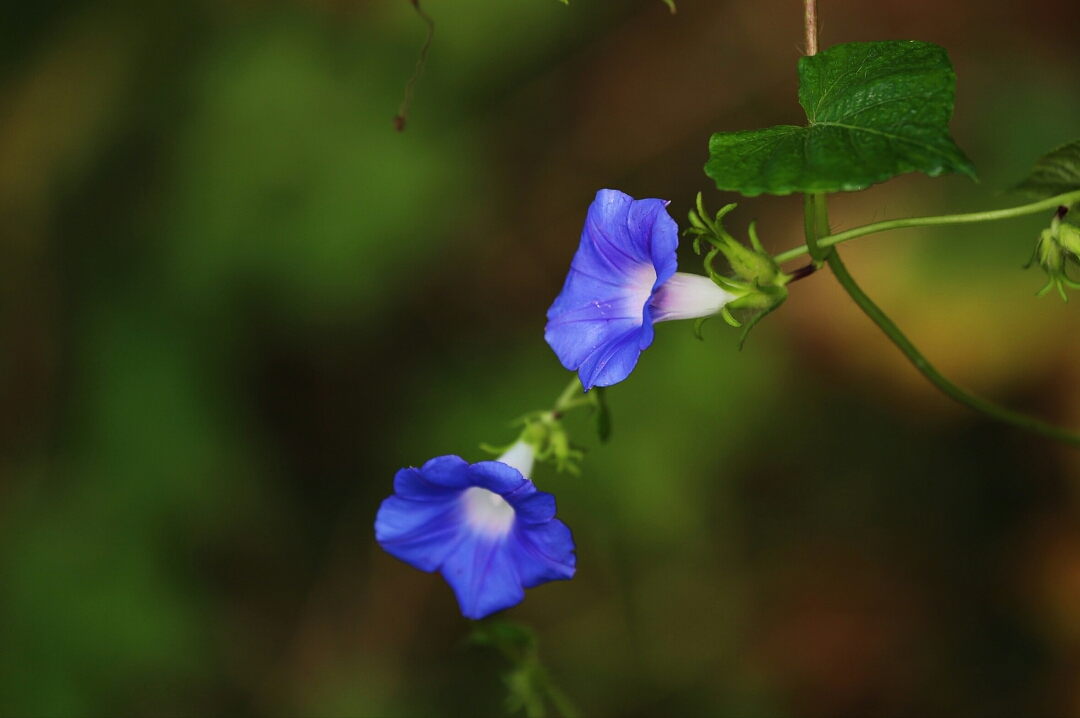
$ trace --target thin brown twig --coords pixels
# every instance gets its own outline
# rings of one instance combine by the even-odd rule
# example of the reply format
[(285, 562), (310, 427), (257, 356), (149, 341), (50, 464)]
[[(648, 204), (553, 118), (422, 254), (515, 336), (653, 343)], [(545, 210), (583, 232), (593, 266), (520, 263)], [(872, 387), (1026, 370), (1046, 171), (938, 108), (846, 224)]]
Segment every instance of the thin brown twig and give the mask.
[(806, 45), (806, 55), (811, 56), (816, 55), (818, 50), (818, 34), (816, 4), (816, 0), (805, 0), (805, 23)]
[(788, 284), (798, 281), (807, 277), (818, 271), (819, 267), (815, 263), (810, 263), (793, 271), (790, 275), (790, 279), (788, 280)]
[(393, 120), (394, 127), (399, 132), (404, 131), (408, 117), (408, 112), (412, 99), (413, 89), (415, 84), (422, 72), (428, 50), (432, 42), (435, 28), (432, 18), (426, 14), (420, 6), (419, 0), (409, 0), (418, 14), (428, 27), (427, 36), (420, 51), (415, 71), (406, 84), (405, 95), (398, 114)]

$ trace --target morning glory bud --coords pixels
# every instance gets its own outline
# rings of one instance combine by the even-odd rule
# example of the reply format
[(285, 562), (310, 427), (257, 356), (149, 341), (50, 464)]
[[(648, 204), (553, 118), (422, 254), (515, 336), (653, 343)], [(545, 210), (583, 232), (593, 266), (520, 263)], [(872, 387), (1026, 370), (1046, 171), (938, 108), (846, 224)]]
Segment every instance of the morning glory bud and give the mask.
[(1041, 297), (1055, 287), (1064, 301), (1068, 301), (1065, 289), (1080, 289), (1080, 284), (1069, 277), (1067, 271), (1068, 263), (1080, 264), (1080, 229), (1062, 221), (1068, 209), (1061, 206), (1053, 219), (1050, 227), (1042, 231), (1034, 252), (1025, 269), (1037, 260), (1039, 264), (1047, 274), (1048, 282), (1036, 294)]
[(477, 620), (522, 602), (525, 590), (550, 581), (569, 579), (575, 574), (575, 546), (569, 529), (555, 517), (556, 507), (553, 495), (538, 490), (529, 478), (535, 458), (534, 447), (519, 440), (496, 460), (470, 464), (454, 454), (428, 460), (421, 468), (404, 468), (394, 477), (394, 495), (384, 500), (375, 520), (376, 540), (388, 553), (425, 572), (439, 572), (453, 589), (464, 617)]
[(657, 199), (636, 200), (617, 190), (600, 190), (589, 209), (579, 246), (562, 290), (548, 311), (545, 338), (566, 369), (577, 370), (584, 389), (615, 384), (626, 378), (635, 367), (641, 352), (653, 343), (654, 322), (702, 317), (715, 314), (736, 297), (706, 278), (677, 273), (678, 226), (666, 211), (667, 202)]

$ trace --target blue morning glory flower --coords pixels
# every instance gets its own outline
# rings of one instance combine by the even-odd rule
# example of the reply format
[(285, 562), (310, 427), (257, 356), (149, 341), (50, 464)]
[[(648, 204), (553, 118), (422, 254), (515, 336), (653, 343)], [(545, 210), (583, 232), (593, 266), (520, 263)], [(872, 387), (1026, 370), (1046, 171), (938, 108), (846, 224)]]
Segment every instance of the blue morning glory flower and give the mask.
[(584, 389), (615, 384), (626, 378), (635, 367), (640, 353), (654, 341), (654, 322), (714, 315), (736, 298), (705, 276), (677, 273), (678, 226), (666, 211), (667, 202), (657, 199), (636, 200), (620, 191), (600, 190), (589, 209), (578, 249), (562, 290), (548, 311), (545, 338), (566, 369), (578, 371)]
[(394, 478), (394, 495), (383, 501), (376, 518), (375, 530), (377, 542), (392, 555), (425, 572), (439, 571), (455, 592), (463, 616), (477, 620), (522, 602), (525, 590), (553, 580), (572, 578), (577, 560), (570, 530), (555, 517), (556, 507), (553, 495), (538, 490), (528, 477), (535, 457), (533, 446), (519, 441), (497, 460), (470, 464), (453, 454), (432, 459), (422, 467), (401, 469)]

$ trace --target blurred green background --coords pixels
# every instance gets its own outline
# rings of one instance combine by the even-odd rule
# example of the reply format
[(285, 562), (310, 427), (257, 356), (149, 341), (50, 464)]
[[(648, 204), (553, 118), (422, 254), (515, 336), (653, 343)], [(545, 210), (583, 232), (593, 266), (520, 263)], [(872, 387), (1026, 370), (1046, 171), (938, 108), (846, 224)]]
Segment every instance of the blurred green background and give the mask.
[[(510, 442), (509, 419), (551, 404), (568, 377), (542, 339), (545, 311), (561, 286), (589, 203), (602, 186), (668, 200), (680, 223), (699, 189), (713, 208), (739, 198), (712, 190), (702, 171), (710, 132), (800, 122), (795, 67), (803, 40), (799, 0), (679, 0), (677, 16), (651, 0), (424, 0), (437, 31), (404, 133), (391, 127), (426, 29), (407, 0), (11, 0), (0, 7), (0, 714), (19, 716), (174, 715), (363, 716), (502, 715), (504, 663), (494, 651), (461, 645), (470, 628), (443, 582), (387, 557), (373, 541), (373, 517), (398, 468), (449, 452), (480, 460), (479, 442)], [(687, 323), (663, 324), (631, 379), (609, 391), (615, 434), (601, 447), (583, 418), (574, 436), (590, 448), (580, 479), (541, 467), (533, 478), (554, 494), (579, 546), (577, 578), (537, 588), (507, 616), (535, 626), (552, 676), (588, 716), (1078, 715), (1080, 708), (1080, 460), (1075, 453), (984, 420), (937, 397), (823, 272), (792, 287), (791, 299), (736, 352), (737, 332), (713, 321), (699, 343)], [(834, 229), (908, 215), (999, 207), (1024, 201), (1004, 193), (1042, 152), (1080, 136), (1080, 4), (1069, 0), (820, 0), (822, 43), (917, 38), (946, 46), (959, 76), (953, 135), (978, 166), (982, 182), (909, 176), (832, 202)], [(988, 226), (882, 234), (844, 247), (852, 272), (933, 360), (956, 381), (1012, 406), (1073, 427), (1080, 425), (1080, 306), (1033, 296), (1045, 278), (1021, 269), (1047, 216)], [(750, 219), (777, 252), (802, 242), (799, 198), (745, 199), (727, 225), (741, 237)]]

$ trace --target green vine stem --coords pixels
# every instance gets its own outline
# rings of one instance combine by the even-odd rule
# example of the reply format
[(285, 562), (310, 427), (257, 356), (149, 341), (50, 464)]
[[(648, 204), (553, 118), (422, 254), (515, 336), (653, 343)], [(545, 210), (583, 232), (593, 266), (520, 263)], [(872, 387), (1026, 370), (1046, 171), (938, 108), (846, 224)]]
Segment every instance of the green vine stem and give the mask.
[[(804, 197), (804, 230), (806, 245), (802, 249), (809, 253), (813, 261), (813, 269), (818, 269), (823, 266), (825, 258), (825, 250), (818, 244), (817, 237), (828, 235), (828, 230), (822, 233), (816, 223), (819, 214), (817, 209), (819, 200), (824, 202), (824, 195), (806, 193)], [(806, 43), (805, 49), (807, 56), (814, 56), (817, 52), (818, 36), (816, 0), (804, 0), (804, 24)]]
[[(889, 230), (925, 226), (933, 226), (974, 223), (1001, 220), (1033, 214), (1080, 202), (1080, 189), (1033, 203), (1016, 207), (999, 210), (960, 214), (890, 220), (866, 225), (841, 232), (831, 236), (817, 237), (817, 245), (823, 250), (860, 237)], [(808, 244), (777, 254), (774, 259), (779, 265), (811, 253)], [(809, 210), (811, 195), (807, 195), (807, 209)]]
[(815, 267), (821, 268), (824, 262), (824, 251), (820, 246), (817, 239), (819, 231), (815, 224), (817, 214), (816, 205), (816, 195), (808, 193), (804, 197), (804, 232), (806, 240), (806, 246), (799, 248), (811, 256)]
[[(970, 394), (951, 382), (932, 365), (882, 310), (873, 302), (852, 277), (836, 251), (829, 251), (825, 260), (841, 285), (854, 301), (933, 385), (949, 397), (961, 404), (997, 420), (1080, 449), (1080, 435), (1007, 409), (987, 400)], [(1074, 192), (1025, 207), (979, 214), (996, 216), (965, 221), (982, 221), (1017, 216), (1017, 210), (1026, 210), (1021, 214), (1027, 214), (1065, 203), (1080, 199), (1080, 192)], [(827, 210), (823, 195), (821, 201), (814, 203), (814, 224), (820, 233), (828, 234)], [(831, 236), (817, 236), (817, 244), (822, 247), (832, 247), (844, 240), (836, 239), (857, 230)], [(942, 224), (957, 223), (957, 219), (952, 219)], [(955, 215), (952, 217), (970, 217), (978, 215)], [(871, 227), (893, 223), (887, 222), (867, 226)], [(914, 220), (896, 220), (896, 222), (910, 222)], [(950, 219), (942, 217), (920, 219)], [(896, 227), (886, 227), (878, 231)]]
[(554, 418), (559, 418), (564, 414), (580, 406), (595, 406), (595, 400), (584, 393), (583, 386), (576, 372), (573, 377), (556, 401), (551, 413)]

